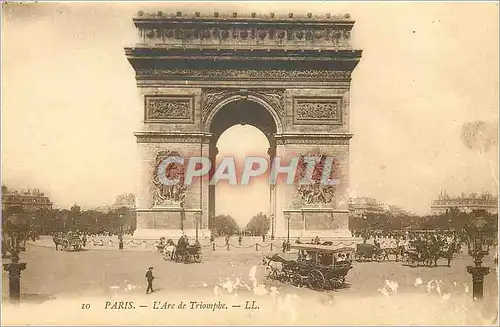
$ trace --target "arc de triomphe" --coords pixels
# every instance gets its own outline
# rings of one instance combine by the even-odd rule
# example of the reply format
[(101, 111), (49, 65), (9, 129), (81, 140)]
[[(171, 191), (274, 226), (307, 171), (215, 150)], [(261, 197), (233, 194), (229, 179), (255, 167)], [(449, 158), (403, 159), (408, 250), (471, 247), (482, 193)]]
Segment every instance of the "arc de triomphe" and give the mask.
[(243, 17), (239, 14), (162, 13), (150, 14), (139, 12), (134, 21), (140, 40), (135, 46), (125, 49), (126, 55), (136, 74), (137, 85), (141, 89), (144, 100), (144, 122), (142, 131), (135, 133), (142, 160), (140, 182), (137, 192), (137, 229), (134, 235), (139, 238), (156, 238), (160, 236), (193, 235), (197, 229), (201, 237), (208, 237), (215, 211), (215, 188), (202, 178), (187, 186), (164, 187), (157, 176), (158, 165), (165, 157), (173, 154), (185, 157), (200, 156), (215, 160), (217, 140), (226, 129), (236, 124), (245, 123), (259, 128), (267, 137), (271, 146), (268, 152), (270, 157), (304, 156), (312, 153), (335, 157), (335, 176), (341, 180), (341, 185), (304, 186), (280, 183), (270, 187), (269, 215), (272, 215), (272, 231), (277, 237), (286, 236), (289, 228), (291, 236), (313, 237), (317, 235), (342, 238), (351, 236), (348, 227), (349, 144), (352, 136), (349, 132), (349, 102), (351, 74), (361, 58), (361, 50), (353, 49), (349, 43), (354, 22), (349, 15), (335, 16), (325, 15), (320, 17), (310, 14), (298, 17), (291, 14), (282, 17), (271, 13), (264, 16), (252, 14)]

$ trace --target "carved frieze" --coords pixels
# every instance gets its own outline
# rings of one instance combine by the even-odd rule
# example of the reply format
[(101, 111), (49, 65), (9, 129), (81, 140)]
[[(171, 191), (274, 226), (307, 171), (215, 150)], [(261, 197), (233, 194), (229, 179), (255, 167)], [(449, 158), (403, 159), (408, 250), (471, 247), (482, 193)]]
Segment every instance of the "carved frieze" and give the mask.
[(286, 80), (318, 82), (325, 81), (349, 81), (351, 77), (351, 72), (347, 71), (323, 70), (296, 70), (274, 69), (221, 69), (215, 68), (193, 69), (180, 69), (142, 68), (137, 68), (136, 73), (137, 79), (170, 79), (174, 80), (178, 79), (211, 80), (255, 80), (282, 81)]
[[(156, 156), (153, 168), (153, 176), (151, 192), (153, 206), (176, 205), (184, 204), (187, 187), (184, 182), (185, 169), (183, 165), (176, 163), (170, 163), (166, 164), (165, 159), (171, 157), (179, 157), (180, 153), (173, 151), (161, 151)], [(178, 183), (166, 183), (166, 181), (173, 181), (178, 179)], [(160, 175), (164, 173), (164, 177)]]
[(282, 138), (276, 139), (276, 145), (293, 144), (300, 144), (323, 145), (349, 145), (349, 139), (335, 138), (312, 138), (306, 137), (308, 138)]
[(202, 93), (202, 116), (203, 122), (205, 122), (209, 114), (215, 107), (219, 103), (226, 98), (236, 95), (252, 95), (263, 100), (272, 107), (281, 119), (283, 119), (285, 114), (284, 107), (284, 89), (253, 89), (245, 90), (212, 88), (214, 89), (204, 89)]
[(145, 96), (145, 122), (156, 122), (154, 121), (177, 123), (194, 123), (194, 98), (190, 96)]
[(299, 144), (322, 145), (349, 145), (350, 140), (354, 134), (346, 133), (315, 133), (311, 134), (303, 133), (297, 133), (295, 134), (281, 134), (275, 135), (274, 141), (276, 142), (276, 145), (293, 144)]
[(137, 143), (202, 143), (206, 144), (210, 143), (211, 139), (211, 134), (185, 134), (179, 133), (145, 132), (139, 132), (134, 134), (137, 139)]
[(341, 125), (343, 121), (342, 118), (342, 97), (293, 97), (293, 118), (294, 124), (337, 124)]
[(350, 32), (354, 23), (344, 17), (337, 19), (327, 18), (323, 20), (318, 20), (308, 17), (298, 23), (296, 17), (281, 18), (289, 22), (284, 24), (282, 20), (278, 26), (274, 21), (274, 16), (267, 20), (260, 18), (256, 22), (254, 17), (229, 17), (221, 18), (217, 16), (209, 18), (192, 17), (186, 21), (186, 17), (162, 15), (161, 17), (142, 17), (136, 21), (136, 25), (140, 32), (143, 42), (149, 41), (164, 45), (176, 44), (179, 40), (187, 44), (191, 43), (196, 44), (201, 42), (209, 44), (227, 43), (242, 44), (256, 42), (268, 45), (287, 43), (297, 47), (313, 44), (325, 46), (350, 47), (350, 36), (345, 32)]

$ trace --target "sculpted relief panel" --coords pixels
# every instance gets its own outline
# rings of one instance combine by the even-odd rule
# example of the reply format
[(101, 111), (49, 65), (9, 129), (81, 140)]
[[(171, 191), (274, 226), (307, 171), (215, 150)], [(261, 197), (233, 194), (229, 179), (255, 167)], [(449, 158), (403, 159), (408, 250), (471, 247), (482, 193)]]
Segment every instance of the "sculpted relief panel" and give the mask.
[(151, 122), (180, 123), (194, 123), (194, 98), (189, 96), (145, 96), (145, 122)]
[(342, 124), (342, 97), (324, 97), (320, 98), (316, 97), (294, 97), (293, 102), (293, 120), (294, 124)]
[[(184, 203), (187, 189), (187, 185), (184, 185), (185, 167), (183, 165), (175, 163), (170, 163), (166, 164), (165, 159), (171, 157), (180, 156), (179, 152), (171, 151), (162, 151), (157, 154), (155, 161), (154, 166), (151, 194), (153, 202), (153, 206), (179, 206)], [(173, 185), (168, 185), (164, 181), (168, 179), (175, 180), (179, 178), (180, 182)]]
[[(301, 184), (299, 183), (297, 190), (304, 204), (330, 204), (334, 202), (335, 196), (335, 192), (337, 185), (329, 185), (323, 182), (322, 181), (324, 175), (328, 178), (332, 179), (337, 179), (339, 175), (338, 161), (334, 159), (330, 166), (327, 162), (327, 156), (319, 152), (315, 152), (302, 155), (298, 165), (298, 176), (301, 180), (306, 178), (311, 180), (313, 183)], [(308, 163), (303, 159), (306, 157), (310, 157), (317, 158), (317, 162), (312, 173), (308, 170)]]

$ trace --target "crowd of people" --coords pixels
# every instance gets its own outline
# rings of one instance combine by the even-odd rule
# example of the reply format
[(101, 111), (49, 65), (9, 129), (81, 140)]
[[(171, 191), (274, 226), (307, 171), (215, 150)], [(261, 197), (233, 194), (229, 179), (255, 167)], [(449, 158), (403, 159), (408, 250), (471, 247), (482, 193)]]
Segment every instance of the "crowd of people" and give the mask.
[[(411, 248), (423, 251), (430, 248), (444, 250), (452, 249), (458, 253), (463, 252), (464, 245), (468, 245), (468, 239), (465, 231), (445, 230), (398, 230), (394, 231), (374, 230), (356, 230), (351, 232), (354, 237), (362, 239), (363, 243), (372, 244), (383, 250), (401, 248), (407, 249)], [(53, 234), (53, 239), (57, 250), (62, 244), (61, 240), (72, 238), (71, 234), (76, 234), (80, 239), (83, 248), (90, 244), (93, 246), (105, 246), (105, 237), (115, 236), (115, 233), (102, 231), (98, 233), (91, 233), (75, 230), (77, 231), (67, 233), (59, 232)], [(199, 241), (192, 241), (185, 235), (180, 238), (176, 243), (171, 239), (161, 238), (156, 244), (158, 251), (168, 259), (174, 259), (176, 251), (195, 246), (200, 247)], [(296, 244), (326, 244), (317, 237), (304, 241), (299, 238), (294, 239)], [(490, 239), (491, 254), (498, 260), (497, 247), (497, 243), (496, 239)], [(284, 252), (290, 251), (290, 241), (286, 239), (282, 241), (281, 251)], [(243, 247), (243, 234), (237, 235), (237, 245)], [(39, 237), (34, 232), (28, 234), (29, 239), (35, 240)], [(229, 246), (231, 237), (227, 235), (224, 237), (226, 246)], [(209, 240), (211, 245), (215, 242), (215, 238), (212, 234)], [(262, 236), (262, 242), (266, 241), (265, 236)]]

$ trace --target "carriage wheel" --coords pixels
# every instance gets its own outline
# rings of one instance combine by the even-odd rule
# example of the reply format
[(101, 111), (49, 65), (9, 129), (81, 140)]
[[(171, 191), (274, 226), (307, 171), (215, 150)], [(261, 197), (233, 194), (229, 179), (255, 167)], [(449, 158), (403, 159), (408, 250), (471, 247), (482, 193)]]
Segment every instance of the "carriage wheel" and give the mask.
[(377, 253), (375, 256), (375, 260), (378, 262), (383, 262), (385, 260), (384, 253), (380, 252), (382, 253)]
[(358, 253), (356, 253), (354, 259), (356, 260), (354, 261), (361, 262), (363, 258), (362, 254)]
[(278, 280), (283, 283), (285, 283), (289, 282), (290, 278), (289, 274), (286, 273), (286, 272), (282, 272), (278, 274)]
[(292, 285), (296, 286), (297, 287), (301, 287), (303, 286), (303, 282), (301, 274), (295, 273), (291, 275), (291, 281)]
[(202, 258), (201, 254), (195, 254), (194, 256), (194, 260), (196, 263), (200, 263), (202, 262)]
[(63, 241), (62, 246), (65, 251), (69, 251), (70, 249), (70, 245), (68, 241)]
[(335, 289), (336, 289), (342, 286), (344, 282), (343, 282), (342, 278), (338, 277), (331, 277), (329, 281), (332, 288)]
[(314, 290), (321, 291), (324, 289), (325, 285), (325, 279), (323, 274), (318, 270), (314, 270), (309, 273), (308, 278), (308, 283), (310, 288)]
[(408, 254), (404, 254), (402, 258), (402, 262), (404, 266), (405, 265), (409, 266), (411, 264), (410, 259)]
[(269, 279), (273, 280), (277, 280), (279, 279), (279, 275), (277, 270), (273, 269), (269, 272), (268, 277)]

